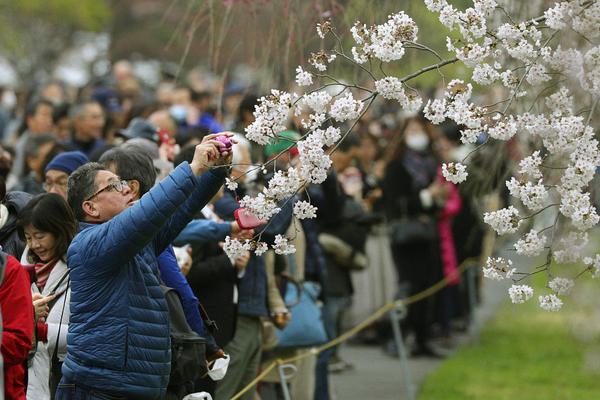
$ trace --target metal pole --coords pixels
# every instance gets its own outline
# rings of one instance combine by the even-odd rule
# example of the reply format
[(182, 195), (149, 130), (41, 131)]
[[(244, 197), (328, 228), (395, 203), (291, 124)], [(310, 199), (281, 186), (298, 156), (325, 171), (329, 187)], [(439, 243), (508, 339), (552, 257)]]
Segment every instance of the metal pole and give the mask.
[(390, 311), (390, 315), (394, 337), (394, 340), (398, 351), (403, 377), (407, 400), (415, 400), (415, 391), (413, 386), (411, 373), (409, 368), (407, 351), (403, 341), (401, 332), (400, 321), (405, 318), (406, 314), (407, 314), (406, 307), (402, 305), (399, 305)]
[[(291, 379), (297, 371), (296, 365), (291, 364), (282, 364), (278, 366), (278, 371), (280, 379), (284, 400), (291, 400), (291, 396), (289, 390), (288, 383), (287, 385), (287, 380)], [(285, 370), (286, 368), (292, 371), (286, 375)]]

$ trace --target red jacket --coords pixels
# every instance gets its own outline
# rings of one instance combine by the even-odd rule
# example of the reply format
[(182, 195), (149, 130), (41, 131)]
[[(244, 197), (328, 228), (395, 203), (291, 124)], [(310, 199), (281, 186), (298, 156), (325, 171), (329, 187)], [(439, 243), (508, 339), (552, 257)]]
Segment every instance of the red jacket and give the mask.
[(28, 274), (14, 257), (8, 256), (6, 262), (4, 278), (0, 287), (0, 307), (2, 315), (2, 338), (1, 349), (4, 365), (5, 400), (26, 400), (25, 372), (25, 364), (31, 345), (33, 333), (33, 322), (34, 318), (31, 292), (30, 279)]
[(438, 169), (438, 179), (446, 185), (449, 190), (449, 195), (444, 207), (441, 211), (437, 222), (442, 263), (444, 276), (448, 281), (449, 286), (460, 284), (460, 274), (458, 274), (458, 264), (454, 239), (452, 231), (452, 219), (460, 212), (462, 205), (462, 201), (457, 189), (454, 184), (445, 180), (441, 173), (441, 169)]

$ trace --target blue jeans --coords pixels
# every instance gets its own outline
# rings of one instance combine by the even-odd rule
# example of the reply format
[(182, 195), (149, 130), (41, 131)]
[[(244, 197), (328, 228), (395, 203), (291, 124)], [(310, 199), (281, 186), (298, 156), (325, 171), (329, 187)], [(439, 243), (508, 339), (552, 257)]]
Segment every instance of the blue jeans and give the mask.
[(127, 400), (126, 396), (112, 394), (93, 388), (78, 384), (67, 380), (63, 377), (58, 385), (55, 397), (55, 400)]

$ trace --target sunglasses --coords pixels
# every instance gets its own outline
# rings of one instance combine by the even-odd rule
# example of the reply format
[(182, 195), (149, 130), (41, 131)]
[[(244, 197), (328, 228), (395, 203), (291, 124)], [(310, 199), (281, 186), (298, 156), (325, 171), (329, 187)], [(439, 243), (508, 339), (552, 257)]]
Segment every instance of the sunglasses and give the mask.
[(85, 201), (88, 201), (105, 191), (112, 191), (121, 192), (127, 187), (129, 187), (128, 182), (125, 180), (118, 180), (120, 181), (115, 181), (108, 184), (108, 185), (94, 193), (94, 194), (85, 199)]

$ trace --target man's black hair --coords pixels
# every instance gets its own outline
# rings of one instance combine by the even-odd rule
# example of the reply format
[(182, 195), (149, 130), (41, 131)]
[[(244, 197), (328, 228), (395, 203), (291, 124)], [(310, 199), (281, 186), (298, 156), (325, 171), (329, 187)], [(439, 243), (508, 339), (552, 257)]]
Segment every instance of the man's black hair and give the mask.
[(24, 150), (25, 157), (34, 157), (38, 155), (40, 147), (48, 143), (56, 143), (57, 141), (53, 135), (48, 133), (49, 134), (44, 134), (36, 136), (29, 137), (25, 143)]
[(140, 197), (151, 189), (155, 184), (157, 175), (152, 158), (142, 149), (135, 146), (130, 146), (126, 149), (117, 147), (108, 151), (101, 156), (99, 161), (107, 168), (113, 166), (116, 173), (122, 180), (135, 180), (139, 182), (140, 188)]
[(26, 108), (26, 119), (30, 117), (33, 117), (37, 112), (39, 107), (43, 105), (50, 107), (54, 112), (54, 104), (48, 100), (46, 99), (37, 99), (37, 100), (30, 102)]
[(56, 125), (61, 119), (70, 117), (69, 116), (69, 114), (70, 104), (66, 103), (62, 103), (62, 104), (55, 106), (53, 112), (53, 121)]
[(353, 132), (349, 134), (346, 138), (341, 141), (337, 149), (345, 153), (349, 151), (351, 148), (356, 147), (360, 147), (361, 143), (361, 141), (359, 135)]
[(258, 97), (254, 94), (246, 94), (241, 101), (238, 108), (238, 121), (243, 121), (243, 116), (245, 112), (249, 112), (251, 114), (255, 112), (255, 107), (258, 103)]
[(82, 208), (82, 205), (86, 198), (93, 195), (97, 189), (97, 187), (95, 179), (99, 171), (105, 170), (105, 167), (101, 164), (92, 162), (83, 165), (76, 170), (69, 176), (67, 186), (67, 194), (68, 202), (72, 209), (77, 220), (84, 221), (86, 216)]
[(189, 162), (190, 164), (194, 156), (196, 145), (192, 144), (189, 144), (184, 146), (181, 150), (176, 156), (174, 160), (174, 163), (176, 166), (180, 164), (185, 161)]

